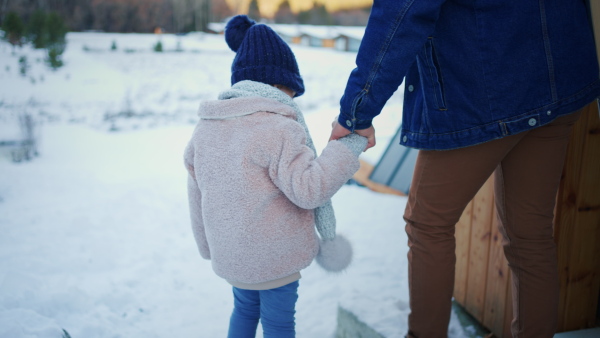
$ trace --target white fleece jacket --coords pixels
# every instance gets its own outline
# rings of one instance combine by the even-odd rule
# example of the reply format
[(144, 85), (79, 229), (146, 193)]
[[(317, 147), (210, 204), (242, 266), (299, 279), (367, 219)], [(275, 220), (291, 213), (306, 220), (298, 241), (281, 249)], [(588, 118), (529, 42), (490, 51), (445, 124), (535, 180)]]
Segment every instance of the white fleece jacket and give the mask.
[[(201, 256), (211, 260), (215, 274), (233, 283), (257, 284), (287, 277), (310, 265), (318, 251), (318, 239), (315, 229), (313, 209), (328, 201), (359, 168), (358, 156), (362, 150), (345, 144), (346, 140), (329, 142), (319, 157), (315, 158), (314, 153), (306, 144), (305, 130), (296, 120), (296, 113), (291, 107), (275, 100), (261, 97), (241, 97), (225, 100), (203, 102), (199, 111), (200, 120), (185, 151), (185, 164), (189, 173), (188, 182), (189, 204), (193, 231)], [(354, 134), (349, 137), (361, 138)]]

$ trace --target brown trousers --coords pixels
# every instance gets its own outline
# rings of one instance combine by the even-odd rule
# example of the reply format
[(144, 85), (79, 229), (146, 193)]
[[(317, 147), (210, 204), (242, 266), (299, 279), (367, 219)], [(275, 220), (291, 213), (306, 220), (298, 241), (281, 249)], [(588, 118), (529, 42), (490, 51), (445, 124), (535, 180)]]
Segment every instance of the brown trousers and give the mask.
[(418, 156), (404, 217), (407, 222), (410, 302), (409, 337), (429, 338), (446, 337), (451, 311), (451, 300), (454, 286), (455, 256), (455, 226), (466, 206), (493, 172), (495, 176), (495, 200), (503, 242), (504, 252), (513, 275), (512, 295), (514, 317), (511, 330), (514, 337), (553, 337), (557, 326), (558, 296), (559, 290), (556, 251), (553, 235), (553, 221), (555, 200), (564, 163), (570, 132), (581, 112), (577, 112), (557, 119), (550, 124), (525, 132), (473, 146), (447, 151), (420, 151)]

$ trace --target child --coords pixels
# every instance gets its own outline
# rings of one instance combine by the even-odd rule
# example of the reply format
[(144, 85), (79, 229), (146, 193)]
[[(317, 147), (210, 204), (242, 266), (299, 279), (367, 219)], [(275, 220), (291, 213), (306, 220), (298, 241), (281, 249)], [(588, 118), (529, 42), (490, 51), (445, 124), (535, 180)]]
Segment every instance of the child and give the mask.
[[(366, 148), (367, 140), (355, 134), (329, 143), (317, 158), (301, 113), (292, 98), (304, 94), (304, 86), (294, 55), (288, 45), (268, 26), (254, 23), (243, 14), (230, 20), (226, 27), (225, 38), (231, 49), (237, 53), (232, 66), (232, 87), (219, 95), (219, 100), (202, 103), (199, 110), (200, 120), (185, 151), (185, 164), (188, 171), (188, 191), (193, 231), (202, 257), (211, 260), (215, 273), (233, 285), (234, 309), (231, 316), (228, 337), (254, 337), (259, 319), (261, 320), (265, 337), (295, 337), (294, 316), (300, 270), (308, 266), (319, 252), (317, 260), (324, 268), (333, 271), (343, 270), (350, 262), (351, 250), (348, 242), (335, 235), (335, 221), (329, 198), (359, 169), (358, 155)], [(320, 243), (315, 230), (315, 224), (322, 238)]]

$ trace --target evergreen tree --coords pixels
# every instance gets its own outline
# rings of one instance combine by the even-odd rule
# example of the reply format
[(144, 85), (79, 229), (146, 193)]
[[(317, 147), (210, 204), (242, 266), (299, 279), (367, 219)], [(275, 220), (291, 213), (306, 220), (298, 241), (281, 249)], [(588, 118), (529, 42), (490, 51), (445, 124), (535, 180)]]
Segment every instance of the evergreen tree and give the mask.
[(288, 24), (297, 22), (296, 15), (292, 12), (289, 0), (284, 0), (280, 5), (277, 11), (274, 16), (274, 21), (277, 23), (284, 23)]
[(66, 47), (66, 38), (67, 28), (61, 16), (54, 12), (48, 13), (38, 9), (33, 15), (29, 23), (29, 38), (33, 43), (35, 48), (47, 48), (47, 56), (45, 60), (48, 66), (55, 70), (63, 66), (62, 55)]
[(326, 5), (320, 4), (322, 5), (315, 5), (312, 10), (313, 14), (313, 24), (320, 25), (332, 25), (333, 23), (333, 19), (329, 12), (327, 10), (325, 6)]
[(311, 10), (304, 10), (299, 12), (297, 17), (298, 23), (303, 24), (310, 24), (312, 15), (311, 14)]
[(19, 71), (21, 75), (21, 76), (25, 77), (30, 67), (26, 56), (24, 55), (19, 58)]
[(19, 15), (15, 12), (10, 12), (4, 20), (2, 28), (4, 32), (4, 38), (10, 43), (14, 46), (18, 45), (20, 46), (22, 42), (22, 38), (24, 33), (24, 25)]
[(259, 21), (261, 17), (260, 11), (257, 0), (251, 0), (250, 5), (249, 3), (248, 16), (251, 18), (256, 21)]
[(41, 10), (36, 10), (32, 15), (29, 20), (27, 30), (27, 36), (29, 40), (33, 42), (34, 47), (38, 49), (47, 47), (48, 41), (48, 33), (46, 27), (46, 23), (47, 17), (45, 12)]
[(56, 13), (52, 12), (47, 15), (46, 20), (46, 25), (45, 29), (47, 33), (47, 42), (48, 46), (52, 47), (56, 47), (63, 46), (64, 49), (66, 38), (67, 28), (64, 23), (64, 20)]
[(310, 10), (302, 11), (298, 14), (298, 22), (302, 24), (323, 25), (332, 25), (334, 21), (331, 15), (327, 10), (325, 6), (321, 4), (313, 4), (313, 6)]
[(163, 48), (162, 43), (163, 42), (159, 41), (155, 44), (154, 49), (154, 51), (157, 52), (163, 52)]
[(47, 55), (46, 62), (53, 70), (57, 70), (58, 68), (62, 67), (64, 63), (63, 62), (61, 58), (64, 48), (62, 51), (60, 48), (54, 47), (50, 47), (47, 51)]

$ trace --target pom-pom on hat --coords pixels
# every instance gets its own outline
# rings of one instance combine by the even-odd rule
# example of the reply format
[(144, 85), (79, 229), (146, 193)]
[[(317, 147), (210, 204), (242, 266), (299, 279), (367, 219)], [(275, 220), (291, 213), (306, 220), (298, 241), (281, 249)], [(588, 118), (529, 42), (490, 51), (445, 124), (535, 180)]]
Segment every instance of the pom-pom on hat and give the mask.
[(230, 48), (237, 53), (232, 65), (232, 74), (231, 79), (232, 85), (243, 80), (248, 80), (260, 82), (271, 85), (279, 84), (288, 87), (296, 93), (296, 97), (304, 93), (304, 86), (294, 54), (283, 39), (267, 25), (255, 23), (245, 15), (238, 15), (229, 20), (225, 29), (225, 40)]

